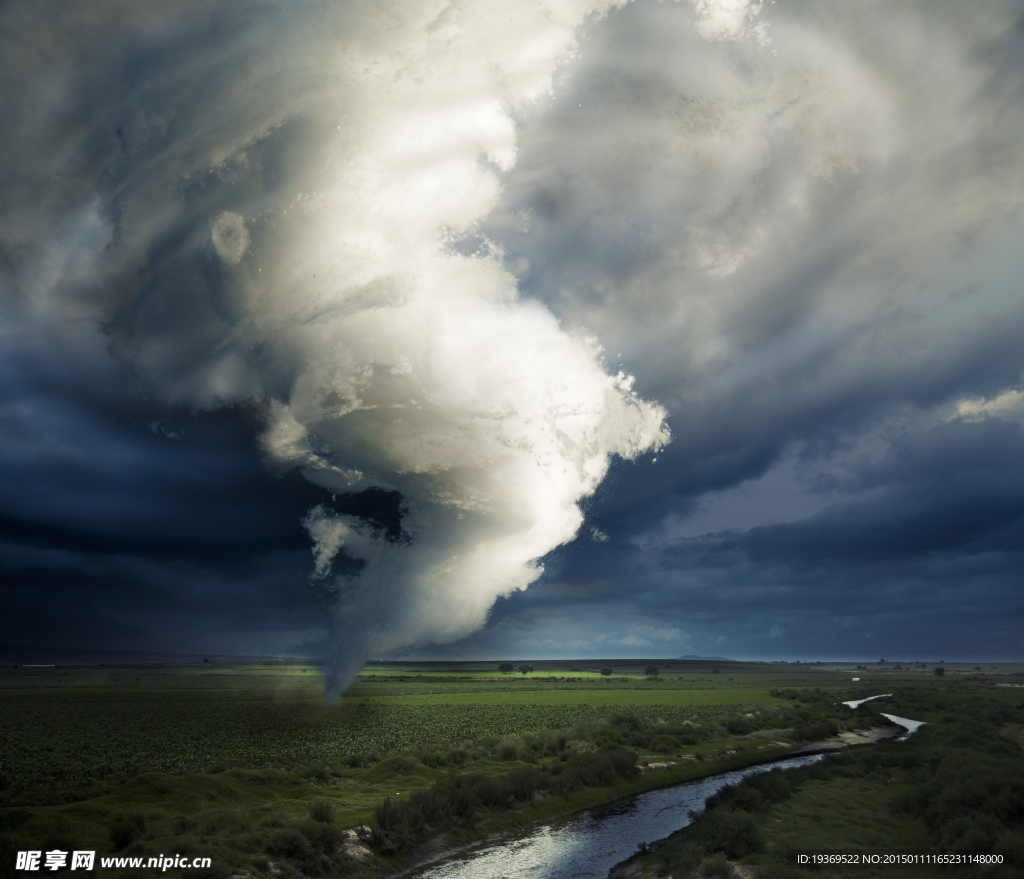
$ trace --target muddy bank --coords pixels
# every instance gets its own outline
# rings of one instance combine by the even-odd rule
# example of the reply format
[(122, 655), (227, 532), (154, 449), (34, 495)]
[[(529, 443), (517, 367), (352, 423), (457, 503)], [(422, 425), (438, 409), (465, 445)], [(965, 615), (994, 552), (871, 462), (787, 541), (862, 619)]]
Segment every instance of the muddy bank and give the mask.
[(825, 753), (850, 747), (874, 744), (879, 741), (897, 737), (906, 733), (906, 729), (902, 727), (878, 727), (868, 730), (845, 731), (837, 735), (818, 742), (809, 744), (791, 752), (792, 755)]

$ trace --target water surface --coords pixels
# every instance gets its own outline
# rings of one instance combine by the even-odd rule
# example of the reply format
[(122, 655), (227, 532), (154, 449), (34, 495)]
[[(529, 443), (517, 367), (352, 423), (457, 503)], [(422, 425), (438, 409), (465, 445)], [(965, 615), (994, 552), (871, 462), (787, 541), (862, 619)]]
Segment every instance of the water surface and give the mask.
[(688, 812), (702, 808), (705, 800), (720, 789), (747, 776), (777, 768), (793, 768), (819, 761), (823, 755), (804, 755), (721, 774), (668, 788), (647, 792), (602, 809), (585, 812), (560, 824), (541, 827), (523, 837), (494, 844), (427, 868), (415, 874), (423, 879), (572, 879), (604, 879), (613, 866), (636, 852), (639, 843), (659, 840), (692, 822)]

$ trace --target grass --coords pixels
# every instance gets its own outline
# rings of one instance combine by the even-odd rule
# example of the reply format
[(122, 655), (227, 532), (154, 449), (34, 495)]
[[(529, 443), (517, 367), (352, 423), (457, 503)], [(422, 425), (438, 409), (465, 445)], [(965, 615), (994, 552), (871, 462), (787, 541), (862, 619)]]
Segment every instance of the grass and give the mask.
[[(1024, 749), (1019, 732), (1024, 728), (1024, 705), (996, 688), (970, 678), (956, 682), (934, 680), (896, 689), (891, 697), (877, 700), (881, 711), (915, 719), (930, 718), (927, 725), (906, 742), (884, 742), (875, 748), (841, 753), (813, 766), (781, 774), (769, 773), (723, 790), (709, 801), (705, 814), (646, 855), (633, 857), (642, 877), (701, 871), (711, 856), (746, 863), (759, 879), (795, 879), (888, 876), (921, 879), (948, 875), (998, 879), (1021, 875), (1024, 863)], [(798, 867), (796, 855), (834, 854), (904, 854), (1001, 855), (1002, 865), (944, 866), (924, 864)], [(785, 696), (798, 700), (810, 694), (806, 691), (787, 691)]]
[[(829, 715), (835, 701), (894, 691), (901, 695), (867, 706), (935, 723), (965, 716), (994, 699), (1009, 706), (1024, 700), (1020, 689), (990, 687), (991, 683), (1024, 683), (1019, 666), (980, 673), (950, 665), (943, 679), (921, 670), (851, 674), (850, 667), (661, 661), (659, 680), (642, 675), (650, 660), (534, 663), (533, 675), (501, 675), (495, 663), (369, 664), (342, 699), (325, 708), (317, 666), (309, 662), (170, 665), (0, 670), (0, 847), (16, 843), (128, 852), (193, 852), (213, 856), (224, 876), (265, 873), (272, 861), (315, 876), (327, 852), (336, 852), (342, 831), (368, 823), (385, 797), (399, 804), (443, 781), (451, 770), (497, 779), (528, 769), (556, 777), (560, 760), (589, 749), (632, 748), (640, 761), (658, 755), (673, 766), (478, 816), (473, 824), (448, 829), (447, 844), (459, 844), (489, 832), (508, 832), (645, 790), (769, 759), (795, 747), (795, 730), (829, 719), (851, 726), (857, 718)], [(801, 832), (842, 840), (845, 833), (886, 834), (893, 827), (864, 818), (869, 800), (899, 787), (875, 778), (838, 791), (844, 808), (826, 820), (817, 818), (830, 794), (811, 786), (781, 809), (766, 834), (792, 846)], [(1019, 741), (1024, 719), (1009, 718), (1000, 733), (1009, 748)], [(544, 751), (539, 731), (563, 730), (563, 745)], [(332, 870), (360, 871), (358, 864), (339, 855)], [(608, 726), (610, 716), (628, 714), (633, 725)], [(401, 861), (383, 859), (382, 869), (397, 868)]]

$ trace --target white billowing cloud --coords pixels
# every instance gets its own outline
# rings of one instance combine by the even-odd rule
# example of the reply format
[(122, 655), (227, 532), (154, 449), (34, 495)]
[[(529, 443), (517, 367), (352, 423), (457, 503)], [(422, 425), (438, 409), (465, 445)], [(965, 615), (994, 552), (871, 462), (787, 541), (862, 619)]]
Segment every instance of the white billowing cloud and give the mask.
[(956, 416), (969, 420), (982, 420), (988, 418), (995, 417), (1024, 422), (1024, 392), (1012, 388), (990, 399), (984, 398), (970, 398), (959, 401), (955, 409)]
[(236, 264), (241, 260), (249, 245), (249, 236), (243, 218), (237, 214), (230, 211), (224, 211), (211, 223), (211, 237), (218, 256), (226, 262), (232, 265)]
[[(924, 423), (965, 399), (1020, 385), (1004, 337), (1024, 324), (1019, 295), (1021, 209), (1024, 204), (1024, 114), (1020, 102), (1019, 3), (993, 3), (982, 12), (953, 3), (850, 4), (778, 2), (770, 7), (772, 52), (739, 35), (758, 4), (633, 4), (595, 26), (563, 83), (565, 97), (548, 117), (526, 120), (505, 203), (488, 224), (503, 235), (514, 267), (568, 326), (586, 327), (634, 368), (644, 388), (680, 415), (665, 469), (705, 466), (708, 486), (679, 479), (695, 493), (714, 492), (692, 523), (666, 522), (678, 537), (805, 517), (829, 502), (816, 487), (763, 476), (778, 459), (811, 435), (828, 439), (807, 449), (823, 469), (855, 434), (873, 443), (874, 427), (915, 406)], [(679, 519), (692, 515), (693, 500), (681, 498)], [(694, 31), (715, 21), (721, 38)], [(744, 502), (756, 494), (756, 511)]]
[(696, 29), (702, 38), (709, 41), (736, 41), (752, 35), (761, 46), (767, 46), (771, 41), (767, 34), (767, 22), (752, 23), (762, 10), (764, 0), (690, 0), (697, 15)]
[[(606, 0), (538, 0), (522, 4), (384, 2), (367, 8), (308, 5), (290, 20), (212, 2), (162, 17), (142, 4), (96, 9), (109, 30), (75, 36), (73, 18), (34, 25), (95, 78), (94, 91), (76, 90), (58, 60), (28, 74), (62, 87), (47, 95), (51, 130), (64, 125), (67, 145), (38, 161), (37, 182), (54, 168), (73, 169), (98, 196), (72, 209), (55, 198), (32, 214), (38, 235), (24, 239), (16, 271), (50, 300), (77, 303), (108, 326), (112, 345), (164, 399), (201, 409), (255, 400), (267, 409), (264, 448), (274, 461), (341, 495), (375, 487), (401, 494), (403, 539), (390, 541), (364, 521), (317, 506), (303, 522), (314, 542), (315, 575), (331, 579), (339, 600), (328, 678), (332, 694), (343, 688), (368, 655), (458, 639), (481, 627), (495, 598), (527, 587), (542, 571), (537, 559), (574, 537), (584, 520), (577, 504), (598, 487), (613, 456), (631, 457), (668, 441), (664, 410), (637, 397), (628, 374), (607, 372), (599, 344), (585, 332), (567, 334), (544, 306), (521, 299), (493, 244), (465, 256), (459, 243), (499, 201), (503, 173), (517, 160), (516, 130), (509, 112), (548, 93), (555, 68), (575, 51), (577, 25), (610, 7)], [(67, 217), (84, 216), (83, 232), (54, 250), (46, 235)], [(339, 552), (363, 564), (357, 575), (332, 575)], [(120, 57), (139, 59), (125, 80)], [(7, 15), (33, 17), (25, 3)]]

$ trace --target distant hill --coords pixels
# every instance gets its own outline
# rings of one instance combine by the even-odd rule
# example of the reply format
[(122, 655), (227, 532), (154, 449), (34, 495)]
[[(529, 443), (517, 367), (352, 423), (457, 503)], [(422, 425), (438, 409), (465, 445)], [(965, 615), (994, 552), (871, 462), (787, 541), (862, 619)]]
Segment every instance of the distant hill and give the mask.
[(703, 661), (710, 661), (733, 662), (734, 660), (718, 656), (704, 656), (689, 654), (675, 658), (678, 660)]

